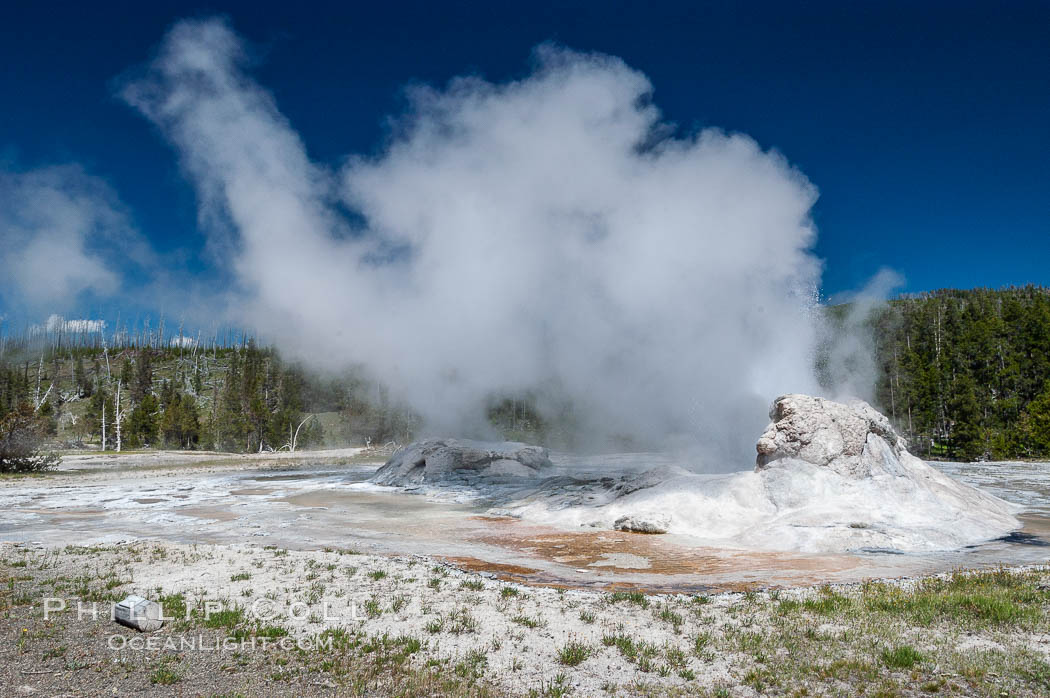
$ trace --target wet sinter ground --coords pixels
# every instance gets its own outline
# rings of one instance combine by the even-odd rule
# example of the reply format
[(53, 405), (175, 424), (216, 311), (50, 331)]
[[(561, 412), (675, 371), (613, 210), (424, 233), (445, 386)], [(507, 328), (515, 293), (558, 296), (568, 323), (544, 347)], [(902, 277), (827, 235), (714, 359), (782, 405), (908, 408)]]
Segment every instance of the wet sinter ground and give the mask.
[(455, 565), (525, 582), (609, 588), (636, 587), (657, 591), (800, 585), (930, 573), (965, 566), (1043, 563), (1050, 555), (1050, 465), (1046, 463), (933, 464), (952, 476), (1025, 506), (1021, 535), (956, 551), (935, 553), (786, 554), (697, 547), (683, 536), (634, 534), (592, 529), (570, 531), (504, 517), (487, 515), (484, 504), (448, 501), (395, 491), (375, 491), (361, 485), (380, 464), (365, 462), (334, 466), (265, 464), (204, 468), (118, 469), (81, 472), (70, 470), (43, 478), (0, 481), (0, 540), (52, 544), (110, 543), (141, 538), (206, 543), (234, 543), (308, 549), (349, 548), (365, 552), (442, 557)]

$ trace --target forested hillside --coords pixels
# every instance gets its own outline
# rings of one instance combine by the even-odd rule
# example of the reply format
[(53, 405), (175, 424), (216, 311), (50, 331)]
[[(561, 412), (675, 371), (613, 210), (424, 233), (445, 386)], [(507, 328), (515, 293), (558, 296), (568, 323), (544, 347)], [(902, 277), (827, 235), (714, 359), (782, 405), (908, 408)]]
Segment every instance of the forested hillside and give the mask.
[(893, 301), (874, 312), (871, 319), (878, 367), (877, 398), (880, 407), (909, 439), (913, 451), (926, 456), (969, 460), (987, 458), (1050, 457), (1050, 289), (1029, 286), (999, 290), (943, 290)]
[[(52, 442), (61, 446), (102, 445), (105, 421), (105, 448), (116, 448), (119, 433), (122, 448), (156, 447), (223, 450), (242, 452), (411, 440), (419, 422), (408, 407), (392, 402), (385, 391), (356, 371), (320, 376), (283, 360), (273, 348), (260, 348), (251, 340), (198, 343), (164, 338), (162, 333), (114, 334), (123, 344), (106, 347), (98, 332), (14, 340), (0, 337), (0, 419), (30, 411)], [(861, 324), (874, 344), (876, 401), (922, 457), (963, 459), (1050, 458), (1050, 290), (1036, 286), (1001, 290), (941, 291), (895, 300), (877, 307)], [(530, 396), (492, 397), (488, 419), (506, 437), (571, 449), (576, 439), (574, 413), (568, 404), (559, 415), (539, 415)], [(837, 306), (826, 309), (832, 321), (856, 314), (856, 308)], [(838, 323), (855, 333), (856, 325)]]
[(0, 362), (0, 421), (25, 404), (45, 421), (48, 438), (59, 446), (76, 447), (94, 443), (107, 449), (122, 448), (156, 447), (247, 452), (337, 445), (406, 438), (412, 422), (406, 411), (389, 404), (384, 391), (352, 372), (323, 379), (285, 361), (272, 348), (259, 348), (251, 340), (235, 346), (187, 347), (136, 346), (102, 347), (93, 340), (87, 345), (57, 341), (42, 347), (9, 343)]

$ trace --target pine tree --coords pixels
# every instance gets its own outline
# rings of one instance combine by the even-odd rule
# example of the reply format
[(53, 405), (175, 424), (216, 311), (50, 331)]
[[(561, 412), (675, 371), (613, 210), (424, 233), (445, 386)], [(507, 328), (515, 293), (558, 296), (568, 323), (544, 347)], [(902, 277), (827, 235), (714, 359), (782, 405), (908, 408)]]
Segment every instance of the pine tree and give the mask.
[(141, 401), (144, 397), (152, 392), (153, 374), (151, 350), (147, 349), (140, 351), (137, 360), (134, 380), (129, 381), (132, 400), (137, 403)]
[(91, 392), (91, 384), (85, 372), (82, 355), (78, 353), (74, 361), (73, 372), (74, 389), (79, 397), (83, 398), (89, 396)]
[(1042, 393), (1028, 405), (1023, 418), (1022, 439), (1027, 442), (1030, 451), (1030, 455), (1042, 457), (1050, 457), (1050, 381), (1048, 381)]
[(119, 381), (121, 385), (128, 386), (132, 385), (133, 368), (132, 363), (126, 355), (122, 361), (119, 377)]
[(157, 444), (158, 436), (158, 419), (160, 408), (158, 400), (153, 395), (147, 395), (127, 416), (124, 428), (129, 446), (135, 448), (145, 446), (153, 446)]
[(170, 400), (166, 403), (160, 422), (160, 431), (161, 437), (167, 446), (177, 448), (195, 448), (199, 440), (199, 417), (197, 408), (192, 398), (176, 391), (171, 394)]

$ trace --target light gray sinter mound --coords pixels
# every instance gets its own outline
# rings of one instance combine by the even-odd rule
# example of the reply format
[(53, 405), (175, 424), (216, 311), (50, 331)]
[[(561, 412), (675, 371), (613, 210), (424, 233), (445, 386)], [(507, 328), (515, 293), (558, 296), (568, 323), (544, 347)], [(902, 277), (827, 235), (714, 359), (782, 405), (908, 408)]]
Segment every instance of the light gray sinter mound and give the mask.
[(614, 529), (622, 531), (651, 534), (660, 534), (667, 533), (670, 525), (670, 517), (666, 514), (657, 514), (628, 515), (621, 517), (614, 522)]
[[(906, 442), (894, 430), (887, 418), (859, 399), (845, 403), (795, 393), (776, 398), (770, 413), (772, 421), (756, 443), (757, 465), (752, 469), (724, 474), (703, 474), (668, 464), (646, 470), (566, 467), (563, 455), (552, 465), (544, 448), (517, 443), (489, 443), (454, 440), (432, 440), (415, 443), (394, 455), (372, 478), (373, 483), (424, 491), (433, 487), (466, 490), (489, 499), (489, 511), (562, 527), (589, 527), (692, 536), (698, 544), (752, 549), (812, 552), (952, 550), (1002, 536), (1021, 527), (1015, 516), (1020, 508), (945, 475), (908, 452)], [(635, 464), (648, 454), (633, 454)], [(613, 454), (610, 463), (628, 454)]]
[(452, 439), (433, 439), (413, 443), (397, 452), (376, 473), (370, 481), (382, 485), (408, 487), (430, 484), (468, 484), (479, 481), (487, 483), (514, 482), (541, 476), (552, 467), (546, 448), (515, 442), (486, 442)]
[(951, 478), (909, 453), (905, 441), (894, 431), (888, 419), (862, 401), (839, 402), (795, 393), (778, 398), (771, 408), (771, 423), (757, 442), (757, 464), (752, 470), (716, 475), (665, 469), (595, 484), (606, 496), (595, 493), (586, 498), (596, 505), (561, 508), (537, 494), (505, 509), (514, 516), (563, 525), (593, 526), (640, 530), (656, 514), (660, 514), (660, 530), (694, 537), (699, 544), (765, 550), (812, 552), (950, 550), (996, 538), (1019, 528), (1016, 506)]
[(793, 458), (826, 468), (846, 477), (861, 478), (872, 475), (873, 458), (888, 448), (897, 459), (906, 452), (906, 442), (895, 431), (886, 417), (861, 400), (842, 403), (802, 394), (791, 394), (775, 399), (770, 411), (771, 423), (760, 437), (756, 445), (758, 454), (756, 471), (761, 471), (781, 459)]

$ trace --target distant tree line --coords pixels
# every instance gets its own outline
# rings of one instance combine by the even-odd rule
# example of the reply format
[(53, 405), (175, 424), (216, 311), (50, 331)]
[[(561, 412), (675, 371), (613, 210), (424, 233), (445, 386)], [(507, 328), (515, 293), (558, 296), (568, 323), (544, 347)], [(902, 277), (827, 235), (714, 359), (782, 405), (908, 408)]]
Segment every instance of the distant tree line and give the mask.
[[(315, 446), (323, 439), (323, 427), (307, 413), (306, 396), (312, 392), (300, 367), (284, 363), (273, 349), (260, 349), (250, 339), (241, 347), (212, 347), (209, 351), (191, 352), (182, 347), (136, 347), (56, 346), (17, 351), (10, 348), (0, 360), (0, 419), (28, 408), (41, 423), (36, 433), (44, 437), (57, 435), (60, 416), (73, 447), (88, 439), (107, 449), (153, 447), (239, 451), (277, 450)], [(36, 351), (35, 360), (26, 355)]]
[[(71, 340), (67, 333), (42, 344), (37, 337), (0, 340), (0, 440), (0, 471), (6, 453), (23, 453), (28, 442), (61, 441), (73, 446), (88, 440), (106, 448), (153, 447), (247, 452), (311, 447), (321, 444), (406, 442), (415, 436), (420, 418), (359, 369), (321, 376), (282, 359), (276, 351), (243, 336), (207, 343), (150, 341), (156, 333), (142, 333), (128, 342)], [(910, 441), (912, 451), (924, 457), (963, 459), (1050, 458), (1050, 289), (1030, 286), (997, 290), (943, 290), (895, 300), (878, 307), (863, 320), (875, 356), (875, 403)], [(494, 428), (510, 438), (573, 447), (577, 419), (570, 403), (553, 414), (540, 414), (535, 396), (493, 397), (487, 415)], [(834, 305), (826, 313), (842, 327), (853, 309)]]
[(876, 398), (879, 406), (909, 440), (913, 451), (927, 457), (941, 457), (964, 460), (1050, 457), (1050, 288), (1030, 286), (1004, 289), (943, 290), (895, 300), (875, 311), (869, 320), (875, 342), (877, 369)]

